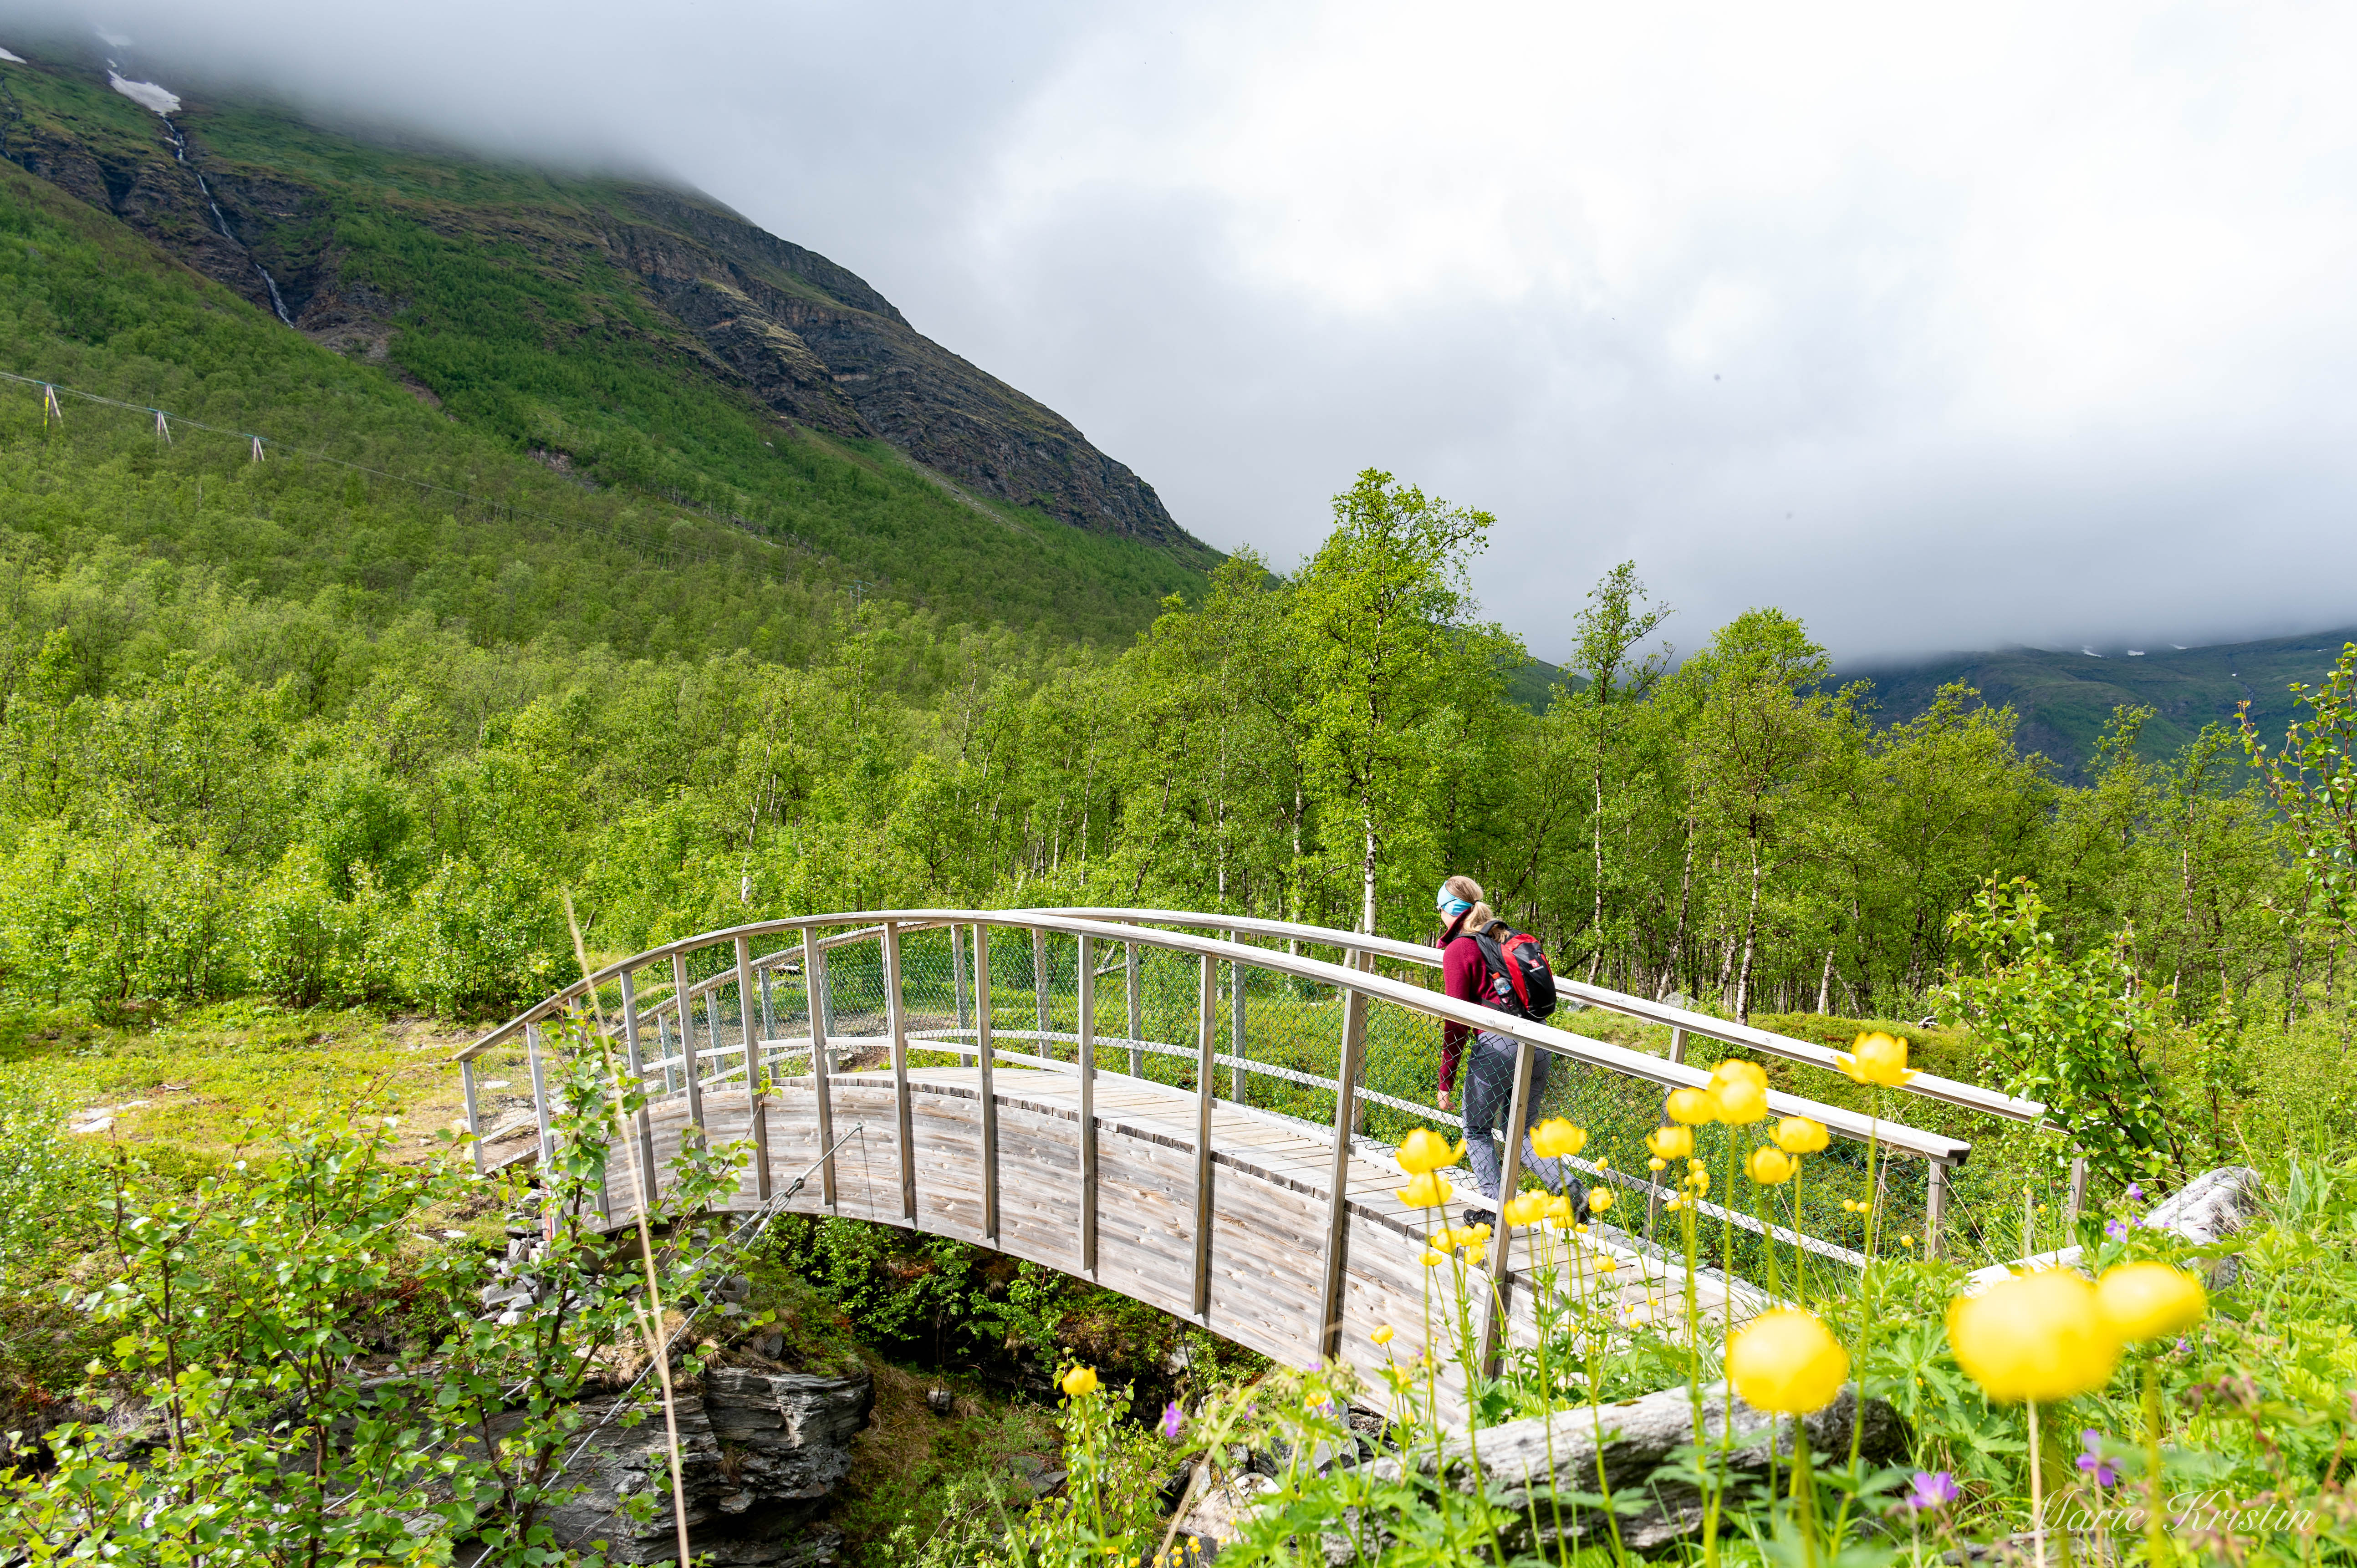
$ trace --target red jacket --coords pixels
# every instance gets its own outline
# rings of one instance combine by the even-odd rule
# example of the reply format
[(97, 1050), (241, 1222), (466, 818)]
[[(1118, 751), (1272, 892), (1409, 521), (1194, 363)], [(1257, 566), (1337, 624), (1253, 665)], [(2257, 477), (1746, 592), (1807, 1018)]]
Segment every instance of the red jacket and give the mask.
[[(1462, 917), (1440, 937), (1445, 993), (1452, 999), (1481, 1003), (1487, 966), (1474, 936), (1461, 932)], [(1439, 1089), (1446, 1093), (1454, 1090), (1458, 1069), (1469, 1026), (1444, 1020), (1439, 1078)]]

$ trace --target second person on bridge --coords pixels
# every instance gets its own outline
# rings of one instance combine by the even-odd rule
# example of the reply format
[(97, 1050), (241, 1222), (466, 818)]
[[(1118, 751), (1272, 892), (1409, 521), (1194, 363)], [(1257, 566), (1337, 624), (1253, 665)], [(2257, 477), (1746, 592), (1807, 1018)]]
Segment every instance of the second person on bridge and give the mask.
[[(1502, 1172), (1501, 1153), (1493, 1131), (1522, 1138), (1522, 1165), (1553, 1192), (1569, 1192), (1575, 1209), (1584, 1211), (1586, 1187), (1555, 1159), (1539, 1157), (1528, 1136), (1544, 1089), (1551, 1052), (1534, 1049), (1523, 1126), (1510, 1129), (1517, 1043), (1504, 1036), (1444, 1021), (1437, 1105), (1449, 1111), (1460, 1059), (1465, 1063), (1463, 1117), (1466, 1145), (1473, 1176), (1491, 1207), (1466, 1209), (1466, 1224), (1494, 1223)], [(1449, 997), (1496, 1008), (1512, 1000), (1503, 975), (1492, 985), (1492, 966), (1479, 938), (1507, 931), (1484, 900), (1484, 889), (1471, 878), (1458, 874), (1443, 882), (1437, 897), (1445, 990)], [(1521, 1011), (1509, 1004), (1501, 1010)]]

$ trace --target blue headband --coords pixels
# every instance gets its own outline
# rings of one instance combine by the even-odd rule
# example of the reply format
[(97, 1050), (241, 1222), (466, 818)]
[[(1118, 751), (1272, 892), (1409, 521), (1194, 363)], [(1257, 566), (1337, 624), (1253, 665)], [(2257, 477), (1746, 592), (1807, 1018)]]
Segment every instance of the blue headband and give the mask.
[(1448, 896), (1444, 891), (1437, 905), (1438, 912), (1451, 918), (1469, 912), (1472, 907), (1470, 902)]

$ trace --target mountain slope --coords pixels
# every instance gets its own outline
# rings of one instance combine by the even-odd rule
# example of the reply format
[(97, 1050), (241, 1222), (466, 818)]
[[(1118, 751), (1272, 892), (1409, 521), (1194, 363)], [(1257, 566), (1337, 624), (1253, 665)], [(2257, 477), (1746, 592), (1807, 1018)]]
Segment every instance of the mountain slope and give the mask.
[[(189, 101), (167, 120), (76, 65), (0, 65), (0, 155), (143, 236), (275, 319), (554, 470), (597, 487), (619, 487), (835, 559), (837, 574), (940, 608), (1101, 637), (1143, 625), (1165, 594), (1190, 589), (1217, 556), (1174, 524), (1151, 489), (1056, 414), (915, 332), (892, 305), (845, 268), (759, 230), (705, 199), (631, 181), (555, 175), (321, 129), (263, 104)], [(5, 369), (59, 380), (55, 369), (29, 361), (9, 344)], [(118, 375), (107, 390), (143, 403), (157, 394)], [(856, 493), (882, 480), (890, 504), (861, 506)]]
[(1953, 656), (1906, 668), (1845, 671), (1841, 679), (1871, 678), (1883, 723), (1910, 720), (1930, 706), (1942, 684), (1960, 682), (1974, 686), (1991, 705), (2009, 704), (2022, 716), (2021, 743), (2051, 757), (2065, 776), (2078, 779), (2093, 758), (2094, 742), (2118, 705), (2150, 705), (2156, 712), (2142, 732), (2139, 749), (2152, 757), (2175, 752), (2210, 723), (2233, 723), (2239, 702), (2249, 701), (2252, 717), (2271, 743), (2278, 744), (2296, 706), (2286, 688), (2293, 682), (2314, 683), (2331, 667), (2344, 644), (2357, 639), (2357, 627), (2297, 637), (2186, 649), (2161, 644), (2133, 654), (2124, 648), (2104, 655), (2019, 648)]

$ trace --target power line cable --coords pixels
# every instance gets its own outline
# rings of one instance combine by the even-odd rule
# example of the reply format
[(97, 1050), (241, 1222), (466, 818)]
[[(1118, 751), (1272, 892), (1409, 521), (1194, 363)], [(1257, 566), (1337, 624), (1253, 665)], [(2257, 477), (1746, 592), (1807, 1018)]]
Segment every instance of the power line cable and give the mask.
[[(679, 561), (743, 564), (763, 572), (783, 584), (793, 580), (780, 566), (749, 560), (739, 555), (652, 542), (597, 522), (549, 513), (436, 482), (391, 472), (250, 431), (212, 424), (158, 408), (103, 396), (41, 378), (0, 371), (0, 381), (36, 389), (41, 396), (45, 428), (53, 420), (62, 427), (63, 414), (57, 400), (60, 394), (98, 405), (149, 415), (155, 420), (156, 434), (168, 445), (173, 425), (228, 436), (251, 443), (252, 462), (264, 463), (267, 452), (279, 452), (506, 513), (511, 521), (519, 517), (608, 539), (642, 556), (651, 553), (665, 564)], [(776, 530), (795, 546), (821, 558), (836, 559), (798, 533)], [(748, 533), (748, 542), (777, 543)]]

